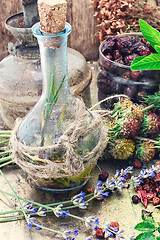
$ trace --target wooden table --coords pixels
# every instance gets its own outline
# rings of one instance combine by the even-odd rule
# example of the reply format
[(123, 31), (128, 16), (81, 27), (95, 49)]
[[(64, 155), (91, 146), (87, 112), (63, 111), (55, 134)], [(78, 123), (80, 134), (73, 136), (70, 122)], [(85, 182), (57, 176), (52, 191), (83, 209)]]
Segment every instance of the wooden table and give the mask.
[[(125, 190), (121, 193), (115, 192), (108, 197), (103, 201), (94, 200), (91, 202), (86, 210), (75, 209), (71, 209), (70, 212), (82, 217), (94, 216), (99, 218), (101, 224), (111, 221), (118, 221), (121, 229), (124, 229), (127, 236), (139, 233), (134, 230), (134, 226), (141, 220), (141, 210), (145, 208), (143, 206), (140, 202), (137, 206), (132, 204), (131, 197), (136, 192), (131, 188)], [(71, 197), (62, 195), (57, 197), (54, 196), (54, 194), (31, 187), (26, 181), (23, 171), (16, 166), (12, 165), (4, 168), (3, 172), (18, 196), (38, 202), (43, 203), (52, 203), (64, 200)], [(19, 221), (0, 223), (0, 240), (57, 240), (63, 238), (54, 233), (47, 230), (41, 230), (39, 231), (34, 228), (29, 229), (25, 220), (19, 220)], [(49, 216), (39, 218), (38, 221), (42, 223), (45, 227), (49, 227), (63, 232), (68, 229), (74, 230), (79, 229), (79, 237), (83, 240), (89, 235), (94, 234), (91, 230), (86, 228), (83, 222), (74, 219), (69, 217), (63, 218), (56, 218), (53, 213)], [(84, 188), (83, 190), (87, 193), (87, 188), (95, 187), (100, 169), (109, 172), (110, 177), (112, 177), (117, 169), (125, 168), (129, 164), (125, 161), (116, 161), (110, 160), (99, 161), (98, 164), (93, 173), (90, 180)], [(19, 208), (17, 200), (13, 197), (0, 193), (0, 212), (7, 211)], [(0, 189), (6, 192), (13, 193), (4, 179), (0, 174)], [(159, 209), (155, 209), (151, 203), (146, 210), (153, 211), (155, 218), (159, 219)], [(94, 77), (91, 85), (91, 93), (95, 92), (96, 84)], [(91, 64), (94, 76), (95, 76), (95, 65)], [(92, 95), (92, 101), (96, 101), (96, 95)]]

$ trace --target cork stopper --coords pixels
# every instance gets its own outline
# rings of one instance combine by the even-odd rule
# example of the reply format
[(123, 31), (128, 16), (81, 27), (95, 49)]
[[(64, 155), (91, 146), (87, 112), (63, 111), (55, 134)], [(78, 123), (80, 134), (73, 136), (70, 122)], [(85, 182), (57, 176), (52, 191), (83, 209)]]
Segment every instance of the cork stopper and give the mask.
[(66, 18), (67, 12), (67, 1), (65, 0), (38, 0), (38, 6), (40, 21), (40, 31), (49, 34), (55, 34), (61, 32), (65, 29)]

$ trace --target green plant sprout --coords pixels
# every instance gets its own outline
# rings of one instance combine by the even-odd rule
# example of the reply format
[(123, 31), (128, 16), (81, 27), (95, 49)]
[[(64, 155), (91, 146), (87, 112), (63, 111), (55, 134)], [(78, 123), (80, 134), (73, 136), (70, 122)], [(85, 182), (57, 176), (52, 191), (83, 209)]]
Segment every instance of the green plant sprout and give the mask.
[(145, 70), (160, 70), (160, 32), (158, 31), (143, 20), (141, 19), (139, 19), (140, 28), (143, 36), (151, 45), (156, 51), (158, 53), (154, 53), (147, 56), (140, 56), (136, 58), (132, 61), (131, 68), (132, 71)]
[[(41, 146), (45, 145), (44, 144), (44, 133), (46, 124), (50, 118), (53, 108), (55, 105), (58, 99), (58, 96), (63, 84), (66, 77), (66, 75), (65, 74), (61, 81), (61, 82), (56, 92), (55, 91), (55, 83), (56, 79), (54, 78), (56, 77), (55, 70), (55, 66), (53, 70), (53, 75), (51, 83), (50, 81), (49, 89), (48, 98), (46, 98), (46, 103), (44, 107), (44, 111), (42, 113), (42, 127), (41, 125), (42, 137)], [(63, 116), (63, 111), (62, 114)], [(61, 117), (62, 119), (62, 116)]]

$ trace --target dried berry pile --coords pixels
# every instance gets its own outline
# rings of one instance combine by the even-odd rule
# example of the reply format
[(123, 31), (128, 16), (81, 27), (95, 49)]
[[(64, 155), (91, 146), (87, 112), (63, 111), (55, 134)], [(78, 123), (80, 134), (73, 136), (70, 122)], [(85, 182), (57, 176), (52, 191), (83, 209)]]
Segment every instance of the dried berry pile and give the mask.
[[(140, 168), (143, 162), (149, 162), (159, 156), (160, 144), (160, 123), (159, 104), (156, 103), (158, 108), (156, 110), (154, 104), (143, 104), (139, 105), (134, 103), (127, 98), (122, 98), (119, 102), (115, 104), (114, 109), (111, 114), (104, 116), (104, 121), (109, 129), (108, 133), (110, 139), (106, 149), (104, 152), (104, 158), (113, 158), (119, 160), (125, 160), (132, 159), (134, 166)], [(145, 102), (150, 102), (155, 96), (157, 101), (160, 97), (160, 92), (156, 95), (150, 95)]]
[[(141, 56), (146, 56), (151, 54), (155, 52), (153, 48), (145, 39), (145, 38), (132, 35), (127, 37), (111, 36), (106, 39), (101, 46), (102, 55), (100, 55), (99, 61), (100, 71), (97, 78), (98, 93), (98, 97), (99, 101), (100, 101), (111, 95), (119, 94), (123, 94), (127, 95), (132, 98), (135, 102), (139, 102), (142, 98), (148, 94), (151, 94), (159, 90), (158, 83), (160, 76), (160, 71), (148, 71), (150, 70), (142, 71), (131, 71), (130, 67), (131, 63), (136, 57)], [(114, 102), (118, 100), (115, 97), (113, 100), (102, 103), (102, 107), (107, 108), (112, 108)]]
[[(141, 37), (139, 42), (136, 37), (133, 36), (129, 37), (122, 37), (124, 38), (117, 36), (112, 36), (108, 37), (102, 47), (102, 52), (104, 56), (108, 59), (116, 62), (122, 64), (130, 66), (132, 61), (137, 57), (140, 56), (147, 56), (151, 54), (156, 52), (149, 42), (147, 42), (145, 38)], [(137, 78), (134, 79), (137, 80)]]
[(145, 208), (147, 208), (148, 202), (152, 202), (154, 206), (155, 205), (159, 205), (160, 203), (160, 173), (156, 173), (153, 177), (144, 178), (139, 186), (137, 187), (137, 191), (138, 195), (133, 195), (132, 197), (132, 201), (135, 205), (136, 204), (141, 201), (143, 204)]
[(104, 40), (107, 35), (115, 35), (126, 32), (135, 32), (139, 31), (139, 25), (138, 21), (140, 18), (144, 20), (148, 20), (146, 21), (155, 28), (160, 30), (160, 17), (158, 9), (155, 8), (148, 5), (145, 2), (138, 0), (91, 0), (91, 4), (95, 9), (95, 14), (97, 21), (97, 25), (98, 29), (97, 36), (101, 43)]

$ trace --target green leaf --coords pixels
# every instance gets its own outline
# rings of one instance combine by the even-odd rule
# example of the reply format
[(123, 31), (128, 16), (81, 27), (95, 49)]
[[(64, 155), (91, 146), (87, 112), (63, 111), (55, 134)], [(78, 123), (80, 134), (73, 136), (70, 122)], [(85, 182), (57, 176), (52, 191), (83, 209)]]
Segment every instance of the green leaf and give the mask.
[(146, 221), (145, 213), (142, 213), (141, 217), (143, 221)]
[(132, 61), (131, 66), (134, 64), (138, 63), (140, 61), (146, 57), (147, 56), (140, 56), (138, 57), (137, 57)]
[(160, 54), (151, 54), (148, 56), (146, 56), (141, 60), (136, 63), (131, 65), (131, 69), (132, 71), (143, 70), (160, 70)]
[(144, 20), (140, 19), (139, 18), (140, 28), (143, 35), (146, 39), (152, 46), (153, 48), (156, 45), (160, 45), (160, 32), (156, 30), (156, 29), (152, 27), (147, 23)]
[(156, 53), (160, 53), (160, 46), (156, 45), (155, 45), (154, 49), (158, 52)]
[(145, 232), (147, 233), (142, 233), (138, 235), (135, 239), (136, 240), (155, 240), (155, 235), (151, 233)]
[(157, 229), (160, 234), (160, 227), (157, 228), (159, 229)]
[(160, 236), (156, 236), (156, 240), (160, 240)]
[(135, 227), (135, 229), (139, 231), (144, 231), (144, 232), (148, 231), (146, 232), (151, 232), (155, 231), (155, 227), (152, 223), (145, 221), (147, 222), (142, 222), (137, 224)]

